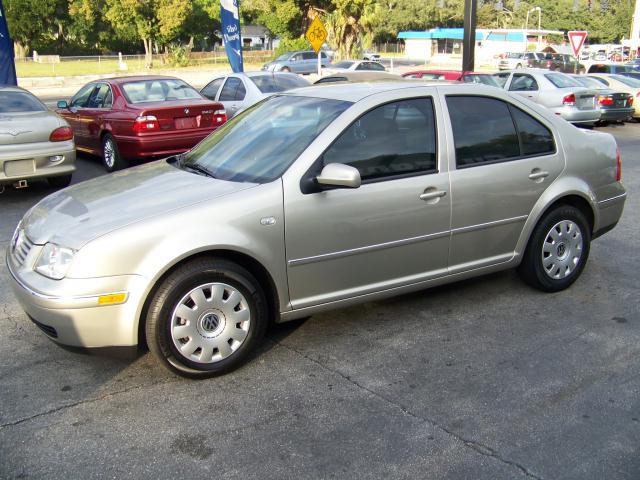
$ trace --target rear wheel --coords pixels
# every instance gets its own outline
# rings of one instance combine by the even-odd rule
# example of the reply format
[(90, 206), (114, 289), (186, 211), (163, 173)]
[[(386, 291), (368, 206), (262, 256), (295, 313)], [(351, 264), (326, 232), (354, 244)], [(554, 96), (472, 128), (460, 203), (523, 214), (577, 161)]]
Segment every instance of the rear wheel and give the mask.
[(146, 338), (149, 348), (165, 367), (177, 374), (193, 378), (209, 377), (235, 369), (244, 362), (263, 337), (268, 323), (267, 304), (264, 293), (255, 279), (247, 270), (229, 261), (211, 258), (204, 258), (189, 262), (179, 267), (166, 278), (152, 299), (146, 320)]
[(121, 156), (116, 142), (114, 138), (111, 134), (108, 133), (104, 135), (102, 142), (102, 156), (103, 164), (108, 172), (111, 172), (122, 169), (127, 167), (127, 163)]
[(71, 174), (67, 175), (52, 177), (47, 178), (48, 183), (51, 187), (56, 188), (64, 188), (68, 186), (71, 182), (72, 178)]
[(546, 292), (555, 292), (569, 287), (580, 275), (587, 261), (590, 249), (591, 232), (587, 221), (581, 211), (573, 206), (562, 205), (547, 213), (539, 222), (531, 236), (518, 272), (524, 281), (533, 287)]
[(578, 74), (584, 75), (586, 73), (585, 69), (580, 69), (578, 72)]
[(515, 68), (517, 69), (521, 69), (522, 68), (522, 64), (518, 63)]

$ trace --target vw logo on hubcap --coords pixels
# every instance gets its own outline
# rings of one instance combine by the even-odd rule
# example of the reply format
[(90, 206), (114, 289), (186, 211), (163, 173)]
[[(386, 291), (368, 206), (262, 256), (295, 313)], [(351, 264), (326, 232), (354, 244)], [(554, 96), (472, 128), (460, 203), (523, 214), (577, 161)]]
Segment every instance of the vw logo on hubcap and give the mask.
[(219, 317), (212, 313), (206, 315), (202, 320), (202, 327), (204, 331), (208, 332), (212, 332), (216, 330), (219, 324)]
[(557, 253), (558, 257), (562, 257), (566, 252), (566, 247), (564, 243), (562, 243), (558, 245), (557, 249)]

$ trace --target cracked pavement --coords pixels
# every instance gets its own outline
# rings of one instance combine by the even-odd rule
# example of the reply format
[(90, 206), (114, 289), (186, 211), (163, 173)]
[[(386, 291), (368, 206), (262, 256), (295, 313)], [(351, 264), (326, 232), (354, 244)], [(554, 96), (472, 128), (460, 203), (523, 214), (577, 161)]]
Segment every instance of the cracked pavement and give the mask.
[[(51, 191), (42, 184), (0, 195), (0, 327), (0, 478), (195, 478), (207, 475), (230, 478), (321, 478), (536, 479), (640, 479), (640, 249), (640, 203), (635, 193), (640, 188), (640, 123), (599, 129), (616, 135), (623, 155), (623, 180), (630, 194), (620, 226), (593, 243), (590, 260), (580, 280), (567, 291), (548, 295), (527, 288), (511, 271), (315, 316), (308, 320), (274, 327), (258, 354), (240, 370), (214, 380), (190, 381), (166, 373), (147, 352), (130, 361), (68, 352), (49, 341), (24, 315), (9, 290), (4, 254), (15, 224), (28, 208)], [(76, 182), (103, 173), (96, 159), (81, 158)]]

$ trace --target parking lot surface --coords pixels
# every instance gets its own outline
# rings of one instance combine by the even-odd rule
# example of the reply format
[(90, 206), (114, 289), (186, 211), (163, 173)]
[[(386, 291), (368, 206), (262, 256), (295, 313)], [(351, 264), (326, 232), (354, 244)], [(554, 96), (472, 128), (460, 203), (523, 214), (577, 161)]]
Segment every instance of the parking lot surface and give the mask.
[[(24, 190), (7, 189), (0, 197), (0, 478), (297, 478), (562, 479), (640, 479), (640, 201), (640, 123), (598, 129), (616, 135), (623, 156), (623, 181), (630, 194), (619, 227), (593, 243), (589, 261), (580, 279), (567, 291), (549, 295), (528, 288), (510, 271), (390, 299), (318, 315), (305, 321), (274, 327), (259, 353), (241, 369), (225, 376), (203, 381), (184, 380), (165, 372), (148, 353), (126, 360), (71, 353), (50, 342), (24, 315), (10, 291), (4, 256), (15, 224), (34, 203), (52, 191), (43, 182)], [(104, 173), (97, 159), (81, 156), (74, 183)]]

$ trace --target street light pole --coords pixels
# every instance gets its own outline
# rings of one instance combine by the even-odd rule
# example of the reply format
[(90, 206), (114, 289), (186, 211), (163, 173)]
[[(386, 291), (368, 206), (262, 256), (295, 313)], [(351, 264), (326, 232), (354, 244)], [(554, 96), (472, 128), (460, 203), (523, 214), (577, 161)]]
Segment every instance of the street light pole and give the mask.
[(476, 30), (476, 22), (477, 0), (465, 0), (464, 19), (463, 53), (462, 68), (463, 71), (474, 71), (475, 63), (475, 52)]

